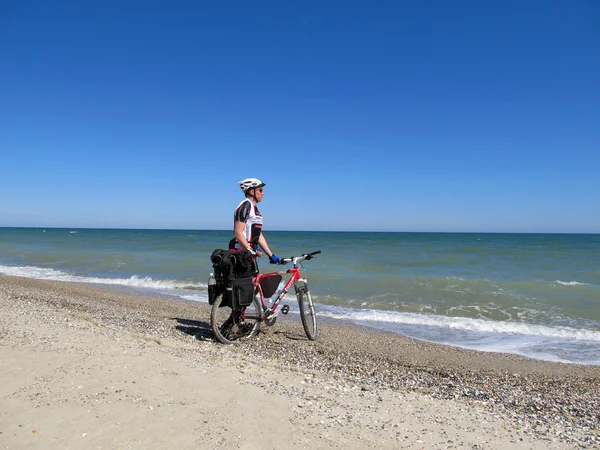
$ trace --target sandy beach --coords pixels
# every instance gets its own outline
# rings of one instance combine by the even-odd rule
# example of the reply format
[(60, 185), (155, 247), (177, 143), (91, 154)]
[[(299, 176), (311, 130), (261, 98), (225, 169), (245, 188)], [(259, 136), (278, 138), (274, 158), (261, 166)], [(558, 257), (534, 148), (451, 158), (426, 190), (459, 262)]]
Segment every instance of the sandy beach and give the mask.
[(253, 341), (235, 346), (223, 346), (210, 338), (209, 305), (97, 286), (0, 276), (0, 448), (68, 449), (87, 448), (209, 448), (278, 449), (282, 448), (537, 449), (600, 448), (600, 367), (572, 365), (532, 360), (512, 355), (485, 353), (420, 342), (401, 336), (348, 325), (321, 322), (318, 342), (307, 341), (297, 316), (279, 321)]

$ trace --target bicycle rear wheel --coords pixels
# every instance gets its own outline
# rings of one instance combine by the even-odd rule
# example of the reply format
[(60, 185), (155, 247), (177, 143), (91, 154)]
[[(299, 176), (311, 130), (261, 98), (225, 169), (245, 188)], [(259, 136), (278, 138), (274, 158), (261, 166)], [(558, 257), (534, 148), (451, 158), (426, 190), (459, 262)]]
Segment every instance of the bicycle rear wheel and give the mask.
[(229, 306), (221, 306), (223, 299), (222, 294), (215, 298), (211, 312), (211, 325), (214, 337), (220, 342), (224, 344), (234, 344), (252, 337), (256, 335), (260, 331), (261, 325), (260, 319), (261, 315), (261, 306), (258, 298), (254, 296), (253, 301), (249, 306), (236, 308), (234, 309)]
[(300, 287), (297, 291), (297, 296), (301, 319), (305, 332), (308, 338), (313, 341), (317, 339), (318, 332), (317, 327), (317, 320), (314, 305), (307, 285)]

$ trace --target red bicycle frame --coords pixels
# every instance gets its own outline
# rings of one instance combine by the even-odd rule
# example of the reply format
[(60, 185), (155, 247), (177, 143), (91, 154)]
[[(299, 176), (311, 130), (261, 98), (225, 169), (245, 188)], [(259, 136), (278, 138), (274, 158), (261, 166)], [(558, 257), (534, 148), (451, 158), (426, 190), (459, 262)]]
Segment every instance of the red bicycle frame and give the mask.
[[(252, 280), (255, 287), (255, 294), (259, 294), (263, 310), (265, 313), (269, 312), (273, 314), (294, 283), (301, 280), (305, 281), (300, 275), (298, 266), (295, 266), (285, 271), (280, 271), (269, 273), (259, 274)], [(273, 303), (270, 308), (267, 305), (260, 282), (261, 279), (270, 277), (275, 275), (291, 275)]]

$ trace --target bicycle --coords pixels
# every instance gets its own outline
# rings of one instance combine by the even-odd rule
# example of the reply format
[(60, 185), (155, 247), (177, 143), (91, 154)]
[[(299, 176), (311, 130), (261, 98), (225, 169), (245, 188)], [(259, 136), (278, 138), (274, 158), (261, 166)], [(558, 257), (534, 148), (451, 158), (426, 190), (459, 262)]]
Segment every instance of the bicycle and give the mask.
[[(285, 271), (281, 271), (256, 275), (252, 281), (254, 288), (252, 303), (248, 306), (233, 308), (228, 305), (222, 306), (224, 294), (217, 295), (212, 306), (211, 315), (211, 325), (214, 336), (220, 342), (224, 344), (230, 344), (248, 339), (257, 335), (260, 331), (263, 323), (269, 326), (274, 325), (279, 314), (287, 314), (290, 306), (284, 305), (278, 310), (280, 304), (293, 285), (298, 303), (301, 321), (305, 332), (308, 338), (313, 341), (317, 339), (317, 320), (314, 306), (308, 285), (307, 279), (302, 277), (299, 270), (303, 261), (309, 260), (322, 251), (313, 252), (281, 259), (279, 264), (284, 265), (292, 262), (293, 267)], [(264, 299), (273, 296), (284, 275), (290, 276), (270, 307)]]

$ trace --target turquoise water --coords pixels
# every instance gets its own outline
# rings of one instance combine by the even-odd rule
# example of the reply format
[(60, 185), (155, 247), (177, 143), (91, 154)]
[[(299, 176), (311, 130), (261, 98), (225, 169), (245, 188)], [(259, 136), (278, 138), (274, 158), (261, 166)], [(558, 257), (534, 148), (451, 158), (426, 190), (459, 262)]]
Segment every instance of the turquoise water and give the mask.
[[(321, 316), (400, 333), (420, 339), (488, 351), (512, 352), (540, 359), (600, 365), (600, 235), (541, 234), (427, 233), (309, 232), (266, 232), (271, 248), (281, 257), (317, 250), (323, 251), (317, 259), (305, 263), (305, 270)], [(206, 303), (206, 280), (211, 268), (208, 257), (214, 248), (225, 247), (231, 236), (231, 231), (198, 231), (0, 228), (0, 273), (38, 278), (123, 285), (164, 293)], [(261, 262), (263, 272), (275, 267)]]

